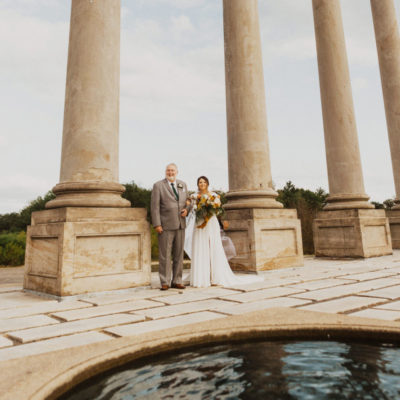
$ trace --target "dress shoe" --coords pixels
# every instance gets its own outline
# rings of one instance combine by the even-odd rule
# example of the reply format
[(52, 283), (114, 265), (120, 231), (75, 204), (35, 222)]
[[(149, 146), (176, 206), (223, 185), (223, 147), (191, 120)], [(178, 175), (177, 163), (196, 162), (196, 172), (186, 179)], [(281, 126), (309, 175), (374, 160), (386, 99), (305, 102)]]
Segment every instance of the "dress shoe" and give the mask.
[(161, 285), (160, 291), (161, 290), (168, 290), (169, 288), (169, 286), (167, 285)]
[(171, 288), (181, 289), (185, 289), (185, 286), (182, 284), (173, 284), (172, 283)]

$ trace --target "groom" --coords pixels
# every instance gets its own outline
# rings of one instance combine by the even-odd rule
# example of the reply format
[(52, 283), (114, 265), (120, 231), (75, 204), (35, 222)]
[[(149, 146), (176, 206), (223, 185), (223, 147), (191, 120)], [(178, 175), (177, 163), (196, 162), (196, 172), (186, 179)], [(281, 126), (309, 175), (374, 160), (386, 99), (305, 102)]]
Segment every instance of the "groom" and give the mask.
[[(159, 181), (154, 184), (151, 197), (151, 209), (152, 223), (158, 234), (159, 254), (159, 273), (161, 284), (161, 290), (168, 290), (171, 285), (172, 288), (185, 289), (185, 287), (182, 283), (183, 257), (183, 250), (184, 246), (186, 222), (185, 218), (190, 210), (191, 206), (187, 206), (186, 202), (188, 195), (186, 184), (182, 181), (176, 179), (178, 172), (177, 166), (172, 163), (166, 166), (165, 179)], [(173, 263), (171, 272), (171, 250), (173, 255)]]

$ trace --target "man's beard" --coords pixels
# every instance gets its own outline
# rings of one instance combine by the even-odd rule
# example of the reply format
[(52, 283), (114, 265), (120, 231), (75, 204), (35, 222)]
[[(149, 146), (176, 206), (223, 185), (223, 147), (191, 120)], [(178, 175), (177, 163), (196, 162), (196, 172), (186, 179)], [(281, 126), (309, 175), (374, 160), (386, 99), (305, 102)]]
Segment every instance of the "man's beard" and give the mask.
[(176, 177), (172, 177), (166, 176), (166, 179), (171, 182), (174, 182), (176, 179)]

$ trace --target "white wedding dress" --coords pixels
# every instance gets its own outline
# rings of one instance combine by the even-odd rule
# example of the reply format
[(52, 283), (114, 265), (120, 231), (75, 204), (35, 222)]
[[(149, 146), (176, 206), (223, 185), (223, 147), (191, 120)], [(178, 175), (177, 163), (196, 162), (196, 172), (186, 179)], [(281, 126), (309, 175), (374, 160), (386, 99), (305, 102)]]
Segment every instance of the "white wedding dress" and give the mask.
[(232, 271), (229, 265), (222, 243), (220, 232), (220, 227), (216, 216), (212, 216), (204, 228), (197, 228), (195, 218), (194, 211), (189, 216), (186, 230), (185, 251), (191, 259), (190, 285), (194, 287), (208, 287), (212, 285), (231, 286), (241, 284), (251, 283), (264, 280), (258, 276), (244, 276), (238, 277)]

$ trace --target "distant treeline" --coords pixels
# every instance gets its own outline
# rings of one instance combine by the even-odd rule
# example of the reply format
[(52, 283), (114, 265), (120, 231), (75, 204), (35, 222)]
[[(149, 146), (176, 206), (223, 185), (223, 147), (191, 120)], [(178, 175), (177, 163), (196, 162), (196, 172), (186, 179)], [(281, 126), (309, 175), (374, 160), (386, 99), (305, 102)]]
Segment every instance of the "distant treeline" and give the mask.
[[(30, 224), (32, 212), (45, 209), (45, 203), (56, 196), (50, 191), (42, 197), (37, 198), (19, 212), (15, 212), (6, 214), (0, 214), (0, 265), (22, 265), (24, 262), (26, 231), (28, 225)], [(295, 208), (301, 221), (302, 232), (303, 248), (305, 254), (314, 254), (314, 247), (312, 229), (312, 223), (318, 211), (322, 210), (326, 202), (328, 195), (324, 190), (320, 188), (314, 191), (297, 187), (289, 180), (282, 189), (277, 190), (278, 194), (277, 201), (281, 202), (285, 208)], [(126, 189), (122, 196), (130, 201), (133, 207), (146, 208), (148, 219), (150, 222), (150, 212), (151, 190), (140, 187), (132, 181), (124, 185)], [(151, 247), (152, 259), (158, 260), (158, 250), (157, 235), (152, 227), (151, 234)], [(381, 208), (390, 209), (394, 204), (393, 200), (389, 199), (382, 203), (372, 202), (376, 208)], [(225, 192), (220, 192), (223, 204), (225, 201)]]

